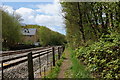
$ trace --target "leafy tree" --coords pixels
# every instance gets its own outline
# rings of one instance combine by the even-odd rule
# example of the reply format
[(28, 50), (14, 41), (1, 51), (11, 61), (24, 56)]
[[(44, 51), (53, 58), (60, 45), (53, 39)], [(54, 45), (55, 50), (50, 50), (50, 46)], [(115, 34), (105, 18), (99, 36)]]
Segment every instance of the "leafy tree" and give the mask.
[(21, 34), (20, 30), (21, 32), (21, 27), (19, 26), (21, 26), (19, 22), (18, 23), (18, 19), (17, 21), (16, 18), (6, 12), (5, 12), (2, 10), (0, 10), (2, 13), (2, 38), (4, 39), (3, 46), (4, 47), (9, 47), (18, 43), (19, 42), (20, 42)]
[[(78, 46), (82, 45), (86, 45), (93, 42), (98, 40), (102, 34), (108, 34), (111, 32), (109, 31), (114, 31), (118, 32), (120, 31), (119, 28), (120, 30), (119, 21), (119, 17), (120, 17), (118, 13), (119, 13), (119, 10), (118, 10), (120, 6), (119, 7), (120, 2), (115, 2), (111, 3), (111, 2), (106, 3), (100, 2), (62, 2), (61, 4), (63, 8), (63, 14), (64, 12), (65, 16), (63, 16), (65, 20), (67, 35), (67, 39), (69, 42), (71, 46), (74, 45), (79, 45), (77, 46), (73, 46), (74, 47), (78, 47)], [(75, 41), (79, 41), (78, 43)], [(81, 42), (81, 44), (79, 43), (80, 42)]]
[(96, 73), (96, 75), (94, 75), (94, 77), (99, 78), (106, 78), (110, 79), (114, 78), (115, 79), (119, 79), (120, 77), (120, 71), (119, 67), (120, 63), (120, 59), (119, 55), (120, 51), (120, 14), (119, 15), (120, 9), (120, 2), (106, 2), (108, 3), (98, 2), (62, 2), (61, 4), (63, 8), (63, 13), (64, 11), (65, 16), (63, 16), (65, 19), (66, 28), (67, 36), (67, 40), (70, 46), (71, 47), (75, 49), (76, 47), (76, 54), (77, 58), (81, 60), (88, 68), (93, 74)]
[(66, 35), (63, 35), (57, 32), (53, 31), (52, 31), (49, 29), (45, 27), (41, 26), (39, 29), (39, 32), (40, 42), (42, 46), (46, 46), (50, 45), (48, 46), (53, 45), (64, 45), (65, 41), (66, 43), (65, 36)]

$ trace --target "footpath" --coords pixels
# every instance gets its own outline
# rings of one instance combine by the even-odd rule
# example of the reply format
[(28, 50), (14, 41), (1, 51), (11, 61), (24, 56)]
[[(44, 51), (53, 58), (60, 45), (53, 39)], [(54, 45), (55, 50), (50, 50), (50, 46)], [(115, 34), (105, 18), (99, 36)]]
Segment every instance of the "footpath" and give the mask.
[(70, 78), (66, 76), (69, 75), (68, 72), (68, 71), (70, 68), (72, 63), (70, 59), (70, 53), (67, 48), (64, 53), (65, 53), (65, 58), (63, 62), (62, 63), (61, 68), (60, 66), (60, 71), (58, 75), (58, 78)]

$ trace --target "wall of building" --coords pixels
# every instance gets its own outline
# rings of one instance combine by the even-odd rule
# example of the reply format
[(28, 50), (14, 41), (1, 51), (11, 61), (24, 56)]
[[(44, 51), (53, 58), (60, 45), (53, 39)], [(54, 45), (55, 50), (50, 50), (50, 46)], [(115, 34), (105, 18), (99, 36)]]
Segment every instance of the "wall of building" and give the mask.
[(28, 36), (24, 35), (22, 41), (24, 42), (22, 43), (31, 44), (29, 43), (33, 44), (38, 41), (37, 35), (30, 35)]

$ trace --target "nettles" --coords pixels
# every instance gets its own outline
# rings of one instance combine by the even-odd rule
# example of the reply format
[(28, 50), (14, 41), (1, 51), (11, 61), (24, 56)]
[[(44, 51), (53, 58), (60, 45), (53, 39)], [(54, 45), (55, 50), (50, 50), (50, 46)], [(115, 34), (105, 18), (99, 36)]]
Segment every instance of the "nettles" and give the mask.
[(81, 60), (86, 64), (87, 64), (88, 67), (92, 73), (96, 73), (98, 74), (94, 77), (107, 78), (116, 78), (116, 79), (120, 78), (120, 34), (116, 33), (112, 33), (108, 35), (104, 35), (100, 38), (99, 42), (95, 42), (95, 43), (86, 47), (78, 47), (80, 48), (76, 50), (76, 57), (77, 57)]

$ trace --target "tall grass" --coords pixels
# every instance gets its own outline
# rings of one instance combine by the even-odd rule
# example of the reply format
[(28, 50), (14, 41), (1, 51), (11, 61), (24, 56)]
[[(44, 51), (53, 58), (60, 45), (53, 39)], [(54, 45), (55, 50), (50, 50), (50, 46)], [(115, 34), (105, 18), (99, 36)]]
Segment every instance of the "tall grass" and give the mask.
[(51, 79), (56, 78), (57, 78), (58, 75), (60, 71), (60, 66), (61, 66), (63, 61), (65, 58), (65, 53), (63, 53), (61, 57), (61, 59), (56, 62), (56, 66), (52, 68), (52, 71), (44, 78), (53, 78)]
[(90, 74), (89, 70), (86, 69), (85, 65), (81, 64), (80, 62), (76, 57), (76, 56), (75, 52), (71, 49), (69, 49), (71, 53), (71, 54), (70, 58), (72, 62), (71, 71), (73, 75), (73, 78), (90, 78)]

